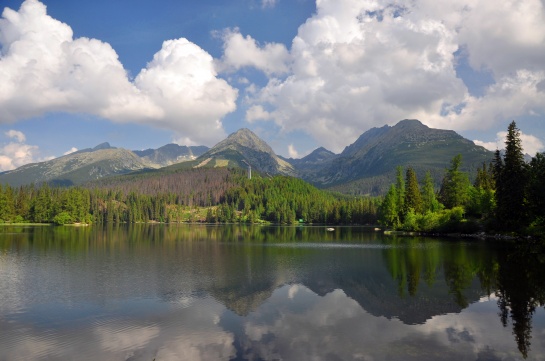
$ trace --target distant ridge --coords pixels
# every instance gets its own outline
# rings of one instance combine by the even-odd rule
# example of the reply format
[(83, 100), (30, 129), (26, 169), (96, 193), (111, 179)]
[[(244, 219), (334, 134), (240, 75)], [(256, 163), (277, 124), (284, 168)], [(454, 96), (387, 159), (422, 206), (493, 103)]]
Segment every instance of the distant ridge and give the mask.
[(189, 147), (172, 144), (166, 145), (158, 149), (150, 149), (143, 151), (132, 151), (111, 146), (107, 141), (92, 148), (87, 148), (44, 162), (28, 164), (11, 171), (0, 173), (0, 184), (9, 184), (14, 187), (33, 183), (38, 184), (46, 182), (56, 185), (68, 186), (81, 184), (92, 181), (117, 175), (121, 175), (137, 171), (160, 168), (169, 165), (192, 160), (209, 149), (203, 146)]
[(324, 163), (333, 160), (339, 156), (321, 146), (320, 147), (315, 150), (306, 156), (300, 159), (293, 159), (291, 158), (287, 160), (289, 162), (296, 168), (302, 171), (320, 166)]
[(91, 180), (94, 180), (113, 175), (125, 174), (133, 171), (145, 169), (149, 166), (132, 152), (124, 149), (110, 147), (108, 143), (103, 143), (97, 148), (81, 150), (52, 160), (38, 163), (28, 164), (16, 169), (0, 175), (0, 183), (7, 183), (13, 186), (18, 186), (32, 183), (39, 184), (44, 182), (48, 182), (53, 184), (66, 186), (84, 183)]

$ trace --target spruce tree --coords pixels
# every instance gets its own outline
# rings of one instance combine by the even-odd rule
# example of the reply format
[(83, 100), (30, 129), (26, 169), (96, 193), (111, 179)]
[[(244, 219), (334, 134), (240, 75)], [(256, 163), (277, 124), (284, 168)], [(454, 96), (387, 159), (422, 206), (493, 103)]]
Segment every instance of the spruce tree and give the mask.
[(396, 205), (398, 212), (398, 217), (400, 222), (402, 223), (404, 219), (404, 213), (405, 207), (404, 209), (405, 191), (405, 181), (403, 175), (403, 168), (400, 166), (396, 166), (396, 194), (397, 196)]
[(396, 187), (392, 184), (383, 201), (380, 207), (379, 212), (380, 223), (386, 226), (395, 228), (399, 226), (399, 213), (397, 203), (398, 196)]
[(430, 212), (437, 212), (440, 208), (440, 204), (436, 197), (433, 180), (430, 171), (427, 171), (424, 180), (424, 184), (423, 184), (421, 193), (422, 195), (422, 203), (423, 207), (422, 211), (423, 213)]
[(537, 153), (535, 157), (532, 158), (530, 165), (530, 172), (528, 188), (528, 195), (530, 214), (531, 216), (530, 221), (534, 222), (539, 225), (545, 226), (545, 153)]
[(524, 160), (524, 156), (519, 129), (516, 127), (516, 123), (513, 120), (508, 127), (508, 131), (505, 143), (506, 147), (503, 161), (498, 160), (499, 150), (496, 153), (494, 173), (496, 184), (496, 216), (499, 226), (507, 230), (518, 230), (527, 225), (526, 193), (528, 180), (528, 168)]
[(415, 213), (422, 213), (423, 204), (421, 195), (415, 171), (409, 166), (406, 171), (406, 188), (404, 200), (404, 214), (407, 214), (411, 208)]
[(459, 206), (465, 206), (469, 198), (469, 188), (470, 184), (468, 174), (459, 170), (462, 160), (461, 154), (457, 154), (451, 161), (451, 167), (447, 171), (443, 179), (439, 195), (440, 200), (448, 209)]

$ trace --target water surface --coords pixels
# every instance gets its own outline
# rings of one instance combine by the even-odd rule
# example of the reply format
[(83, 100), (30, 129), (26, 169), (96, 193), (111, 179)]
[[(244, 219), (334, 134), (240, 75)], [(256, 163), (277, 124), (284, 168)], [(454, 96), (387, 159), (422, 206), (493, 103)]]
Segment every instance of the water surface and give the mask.
[(385, 237), (367, 228), (342, 227), (328, 233), (323, 227), (283, 227), (179, 225), (134, 225), (114, 227), (0, 227), (0, 360), (361, 360), (496, 360), (545, 360), (545, 256), (538, 251), (474, 241)]

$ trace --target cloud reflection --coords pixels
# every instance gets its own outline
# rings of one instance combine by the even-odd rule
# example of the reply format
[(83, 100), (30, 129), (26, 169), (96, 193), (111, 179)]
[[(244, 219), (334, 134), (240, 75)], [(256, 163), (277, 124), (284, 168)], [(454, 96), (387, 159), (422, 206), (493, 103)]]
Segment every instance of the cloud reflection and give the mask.
[[(321, 297), (301, 285), (290, 285), (276, 290), (268, 301), (253, 313), (242, 319), (244, 333), (238, 335), (242, 349), (240, 353), (247, 355), (247, 359), (322, 360), (440, 360), (485, 359), (489, 360), (522, 359), (511, 334), (510, 328), (502, 328), (497, 316), (497, 305), (494, 301), (474, 303), (460, 313), (436, 316), (421, 325), (407, 325), (399, 320), (376, 317), (368, 313), (355, 301), (338, 289)], [(545, 342), (534, 340), (528, 359), (545, 360)], [(308, 307), (303, 310), (296, 305), (303, 301)], [(268, 311), (276, 309), (276, 313)]]

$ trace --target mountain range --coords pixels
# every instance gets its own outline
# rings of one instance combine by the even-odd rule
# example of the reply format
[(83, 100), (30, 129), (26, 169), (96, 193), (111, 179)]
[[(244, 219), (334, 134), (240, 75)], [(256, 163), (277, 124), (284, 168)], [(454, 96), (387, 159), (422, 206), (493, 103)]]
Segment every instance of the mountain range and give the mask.
[(150, 149), (142, 151), (132, 151), (121, 148), (112, 147), (109, 143), (103, 143), (95, 147), (84, 149), (44, 162), (27, 164), (14, 170), (0, 173), (0, 184), (9, 184), (14, 187), (32, 183), (38, 184), (46, 182), (56, 185), (68, 186), (81, 184), (111, 176), (126, 174), (136, 171), (157, 169), (177, 163), (195, 159), (210, 148), (203, 146), (191, 147), (169, 144), (157, 149)]
[(77, 185), (112, 176), (144, 171), (152, 174), (159, 169), (163, 172), (178, 172), (187, 169), (206, 167), (231, 167), (250, 168), (265, 176), (279, 174), (299, 177), (317, 186), (349, 194), (368, 194), (375, 195), (384, 193), (395, 178), (396, 166), (412, 166), (420, 178), (429, 170), (438, 184), (454, 155), (462, 154), (463, 164), (462, 169), (473, 173), (477, 167), (492, 160), (494, 154), (453, 131), (429, 128), (417, 120), (402, 120), (395, 125), (369, 129), (338, 155), (322, 147), (300, 159), (285, 158), (277, 156), (269, 145), (248, 129), (240, 129), (211, 148), (203, 146), (191, 147), (169, 144), (157, 149), (134, 151), (113, 147), (106, 142), (94, 148), (81, 150), (49, 161), (25, 165), (17, 169), (0, 174), (0, 184), (19, 185), (46, 182), (59, 185)]

